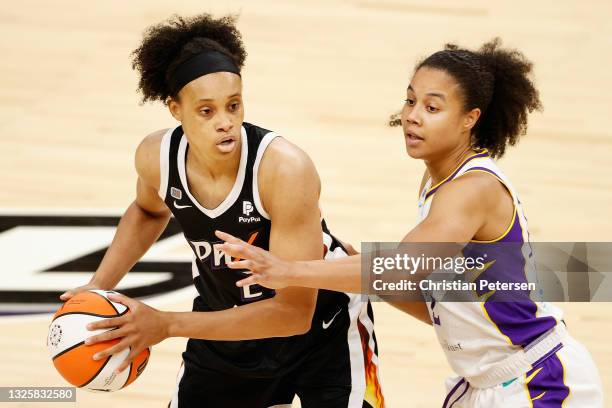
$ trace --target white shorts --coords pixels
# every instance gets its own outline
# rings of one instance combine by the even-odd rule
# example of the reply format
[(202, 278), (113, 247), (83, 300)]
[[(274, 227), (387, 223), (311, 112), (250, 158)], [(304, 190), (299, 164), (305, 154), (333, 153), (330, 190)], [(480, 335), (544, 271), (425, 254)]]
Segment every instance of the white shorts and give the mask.
[(522, 376), (503, 384), (488, 388), (473, 388), (464, 378), (456, 377), (448, 379), (446, 383), (448, 394), (444, 402), (443, 408), (578, 408), (603, 408), (603, 397), (601, 381), (598, 370), (589, 352), (580, 343), (568, 336), (560, 350), (533, 366), (531, 370)]

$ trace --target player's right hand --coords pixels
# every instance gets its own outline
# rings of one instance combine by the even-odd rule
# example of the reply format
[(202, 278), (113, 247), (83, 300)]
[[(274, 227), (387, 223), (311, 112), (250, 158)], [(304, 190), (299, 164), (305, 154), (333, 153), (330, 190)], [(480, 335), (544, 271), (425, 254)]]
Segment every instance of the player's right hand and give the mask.
[(218, 246), (223, 252), (238, 260), (230, 262), (226, 265), (232, 269), (250, 270), (252, 275), (235, 283), (240, 287), (256, 284), (272, 289), (281, 289), (291, 285), (291, 262), (284, 261), (265, 250), (247, 243), (242, 240), (231, 235), (217, 230), (215, 234), (219, 238), (226, 242)]
[(96, 289), (100, 289), (97, 285), (90, 283), (87, 284), (70, 290), (69, 290), (60, 295), (60, 299), (63, 301), (67, 301), (68, 300), (77, 294), (88, 290)]

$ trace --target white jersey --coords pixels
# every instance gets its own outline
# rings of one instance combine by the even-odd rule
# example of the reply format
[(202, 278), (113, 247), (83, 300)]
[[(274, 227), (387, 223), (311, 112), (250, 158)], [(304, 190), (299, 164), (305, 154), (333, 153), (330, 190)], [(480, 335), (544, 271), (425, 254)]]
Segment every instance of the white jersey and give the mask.
[[(462, 377), (470, 378), (480, 375), (518, 350), (524, 349), (541, 336), (556, 327), (562, 318), (561, 310), (548, 303), (531, 301), (511, 302), (493, 302), (489, 293), (483, 295), (482, 300), (471, 302), (427, 302), (430, 315), (440, 343), (453, 370)], [(529, 239), (526, 219), (520, 202), (514, 188), (492, 159), (485, 149), (473, 154), (445, 179), (433, 187), (431, 178), (425, 184), (419, 200), (419, 209), (420, 221), (424, 220), (427, 216), (436, 192), (441, 186), (468, 172), (485, 172), (498, 179), (511, 194), (514, 205), (514, 212), (512, 220), (503, 234), (493, 241), (471, 241), (467, 248), (473, 245), (472, 251), (481, 251), (485, 248), (493, 249), (494, 244), (505, 242), (528, 243)], [(487, 263), (486, 273), (490, 277), (511, 274), (524, 278), (528, 273), (531, 257), (523, 251), (530, 250), (530, 245), (516, 245), (520, 250), (510, 256), (502, 252), (497, 252), (504, 261)]]

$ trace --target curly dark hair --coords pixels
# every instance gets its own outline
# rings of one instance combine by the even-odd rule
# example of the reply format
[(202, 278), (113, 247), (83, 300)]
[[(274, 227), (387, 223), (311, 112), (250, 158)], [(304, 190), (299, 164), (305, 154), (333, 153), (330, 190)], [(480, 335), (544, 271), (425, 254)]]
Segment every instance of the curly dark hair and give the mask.
[[(520, 51), (501, 48), (501, 39), (496, 38), (486, 43), (477, 51), (471, 51), (452, 44), (446, 44), (445, 49), (435, 53), (418, 63), (415, 72), (424, 67), (428, 67), (443, 70), (454, 78), (461, 88), (465, 111), (480, 108), (481, 116), (472, 130), (472, 144), (474, 148), (487, 148), (493, 157), (502, 157), (507, 145), (515, 145), (520, 137), (526, 133), (528, 122), (528, 113), (542, 109), (538, 91), (529, 77), (532, 72), (532, 64)], [(402, 124), (397, 114), (391, 117), (390, 125), (394, 126)]]
[(186, 18), (175, 15), (160, 23), (147, 28), (142, 42), (139, 47), (132, 52), (132, 68), (137, 70), (140, 75), (138, 89), (142, 95), (142, 102), (159, 100), (166, 104), (169, 97), (176, 99), (178, 95), (173, 95), (170, 89), (168, 79), (180, 64), (195, 55), (205, 51), (218, 51), (232, 58), (238, 68), (242, 69), (247, 54), (244, 48), (241, 36), (235, 25), (236, 17), (232, 15), (216, 18), (209, 14), (202, 14), (190, 18)]

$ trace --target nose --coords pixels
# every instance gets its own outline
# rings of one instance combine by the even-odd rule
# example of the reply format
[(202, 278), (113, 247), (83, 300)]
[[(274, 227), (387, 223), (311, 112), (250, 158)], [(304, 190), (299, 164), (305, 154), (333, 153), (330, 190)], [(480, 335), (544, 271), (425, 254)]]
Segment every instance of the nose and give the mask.
[(216, 125), (216, 130), (219, 132), (229, 132), (234, 126), (228, 115), (219, 114), (218, 121)]
[(417, 109), (417, 105), (411, 106), (407, 104), (403, 107), (402, 116), (402, 121), (406, 124), (411, 124), (419, 126), (421, 125), (421, 118), (419, 114), (419, 110)]

